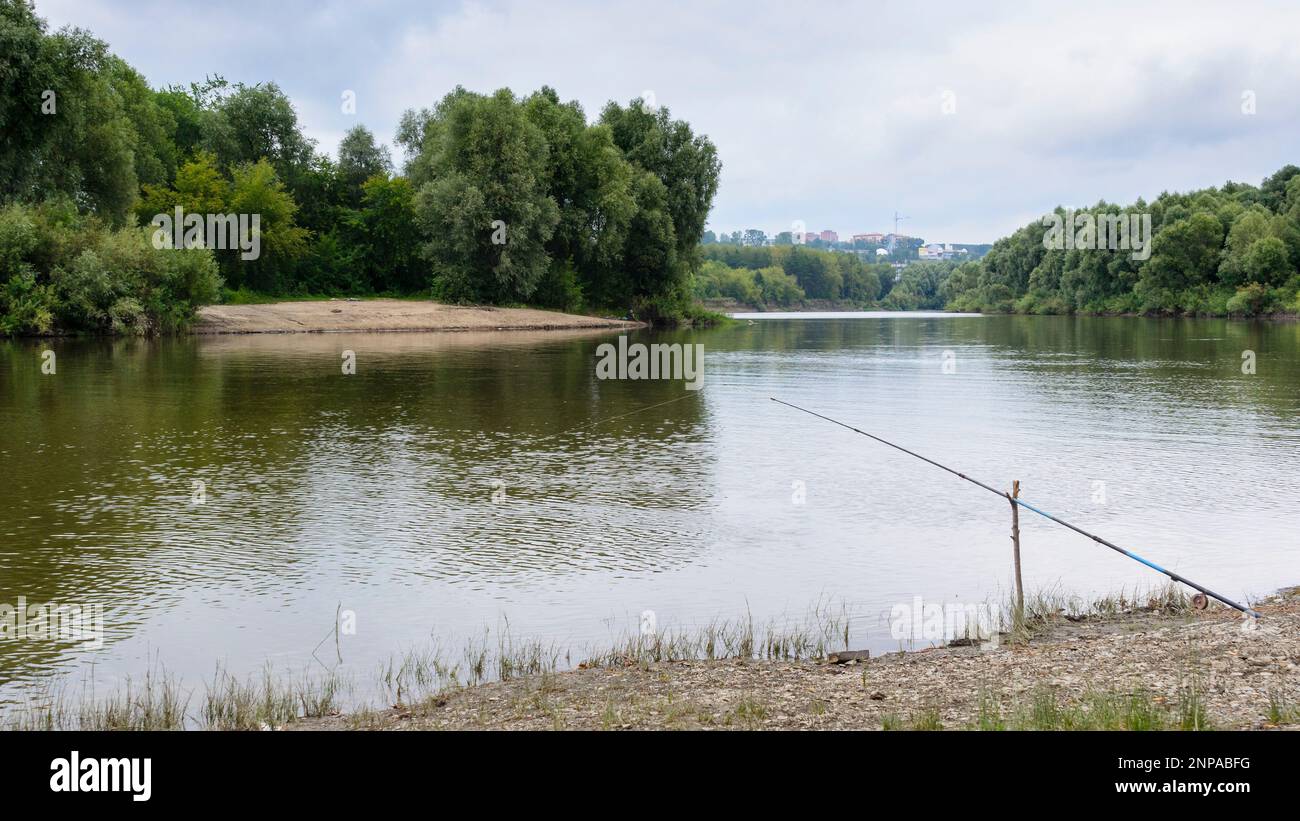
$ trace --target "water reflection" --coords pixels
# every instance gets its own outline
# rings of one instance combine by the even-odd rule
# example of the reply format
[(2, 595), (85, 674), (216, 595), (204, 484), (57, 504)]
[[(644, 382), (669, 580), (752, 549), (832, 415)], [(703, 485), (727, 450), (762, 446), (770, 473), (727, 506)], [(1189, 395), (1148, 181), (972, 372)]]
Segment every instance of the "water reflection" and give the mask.
[[(828, 595), (846, 603), (860, 646), (896, 647), (881, 618), (898, 601), (998, 596), (1009, 576), (1005, 506), (920, 463), (766, 400), (771, 395), (803, 404), (950, 462), (995, 485), (1022, 479), (1027, 498), (1236, 597), (1294, 583), (1300, 456), (1300, 326), (1226, 321), (944, 316), (876, 319), (764, 320), (703, 331), (639, 332), (640, 340), (705, 344), (705, 388), (696, 394), (671, 381), (600, 381), (594, 375), (595, 348), (609, 333), (266, 335), (157, 340), (65, 340), (0, 342), (0, 448), (7, 504), (0, 508), (0, 600), (102, 602), (108, 629), (106, 649), (92, 653), (56, 642), (0, 642), (0, 695), (58, 672), (94, 671), (98, 681), (141, 670), (156, 657), (184, 676), (203, 676), (221, 658), (238, 674), (266, 662), (306, 660), (341, 605), (358, 611), (360, 631), (344, 654), (361, 667), (435, 633), (452, 641), (507, 616), (515, 630), (565, 643), (597, 642), (645, 608), (656, 609), (661, 624), (695, 625), (716, 616), (785, 617)], [(1025, 521), (1026, 575), (1030, 583), (1099, 591), (1156, 580), (1148, 572), (1050, 524)], [(57, 375), (40, 374), (40, 351), (57, 352)], [(1241, 374), (1241, 351), (1256, 351), (1258, 373)], [(342, 352), (356, 353), (356, 375), (342, 374)], [(194, 481), (203, 481), (204, 504), (192, 503)], [(956, 372), (943, 373), (944, 352), (951, 352)]]

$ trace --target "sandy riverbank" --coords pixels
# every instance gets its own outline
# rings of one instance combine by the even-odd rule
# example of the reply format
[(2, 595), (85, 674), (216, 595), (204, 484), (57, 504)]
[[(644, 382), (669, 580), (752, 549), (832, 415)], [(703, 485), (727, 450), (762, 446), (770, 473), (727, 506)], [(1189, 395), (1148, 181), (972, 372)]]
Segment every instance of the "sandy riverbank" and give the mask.
[(298, 333), (416, 331), (473, 331), (629, 328), (641, 327), (642, 323), (524, 308), (472, 307), (448, 305), (427, 301), (378, 299), (353, 301), (343, 300), (303, 301), (245, 305), (213, 305), (199, 309), (193, 332), (199, 334)]
[(1246, 630), (1238, 613), (1216, 606), (1207, 611), (1143, 609), (1112, 615), (1054, 619), (1026, 643), (1006, 642), (990, 652), (971, 647), (947, 647), (909, 653), (893, 653), (850, 665), (745, 660), (633, 662), (521, 678), (448, 691), (417, 703), (377, 711), (304, 720), (289, 726), (294, 729), (1066, 729), (1208, 728), (1213, 729), (1300, 729), (1300, 587), (1257, 604), (1264, 618)]

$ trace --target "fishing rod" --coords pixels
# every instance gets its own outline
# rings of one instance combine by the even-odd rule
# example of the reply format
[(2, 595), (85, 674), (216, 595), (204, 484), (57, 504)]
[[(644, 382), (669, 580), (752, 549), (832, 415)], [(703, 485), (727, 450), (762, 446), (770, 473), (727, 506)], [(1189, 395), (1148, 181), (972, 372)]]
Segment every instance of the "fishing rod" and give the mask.
[(832, 418), (770, 396), (772, 401), (840, 426), (893, 448), (955, 475), (1009, 501), (1089, 538), (1096, 542), (1151, 568), (1167, 576), (1174, 581), (1188, 586), (1233, 608), (1257, 619), (1261, 617), (1257, 611), (1242, 605), (1188, 579), (1164, 568), (1122, 547), (1031, 505), (1020, 499), (901, 446)]

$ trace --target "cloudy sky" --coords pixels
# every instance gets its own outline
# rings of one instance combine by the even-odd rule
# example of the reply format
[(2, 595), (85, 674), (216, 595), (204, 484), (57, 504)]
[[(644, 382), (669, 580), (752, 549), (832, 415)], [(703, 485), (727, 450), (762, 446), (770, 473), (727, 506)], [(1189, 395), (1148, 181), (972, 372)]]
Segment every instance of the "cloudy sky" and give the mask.
[[(274, 80), (292, 97), (306, 132), (332, 153), (341, 135), (359, 120), (387, 142), (403, 109), (431, 105), (456, 84), (484, 92), (507, 86), (522, 94), (547, 83), (595, 117), (606, 100), (627, 101), (646, 92), (717, 144), (724, 166), (710, 226), (716, 230), (787, 230), (794, 220), (847, 233), (890, 230), (895, 210), (906, 216), (902, 229), (931, 241), (988, 242), (1056, 206), (1117, 202), (1236, 180), (1255, 183), (1288, 162), (1300, 161), (1300, 4), (1292, 2), (1063, 3), (874, 2), (813, 4), (746, 2), (442, 2), (436, 0), (197, 2), (146, 0), (37, 0), (37, 11), (55, 27), (70, 24), (93, 30), (156, 86), (191, 82), (214, 72), (245, 83)], [(344, 89), (356, 92), (356, 115), (339, 110)]]

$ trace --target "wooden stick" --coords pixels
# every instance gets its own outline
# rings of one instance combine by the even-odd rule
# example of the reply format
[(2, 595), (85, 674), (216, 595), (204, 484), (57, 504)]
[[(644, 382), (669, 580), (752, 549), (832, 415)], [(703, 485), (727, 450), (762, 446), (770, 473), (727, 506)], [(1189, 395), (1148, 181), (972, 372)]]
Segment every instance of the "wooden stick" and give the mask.
[(1019, 480), (1014, 480), (1012, 490), (1008, 497), (1012, 513), (1012, 535), (1014, 559), (1016, 599), (1015, 626), (1018, 630), (1023, 626), (1024, 616), (1024, 604), (1020, 549), (1019, 516), (1019, 505), (1013, 500), (1019, 498), (1020, 484)]

